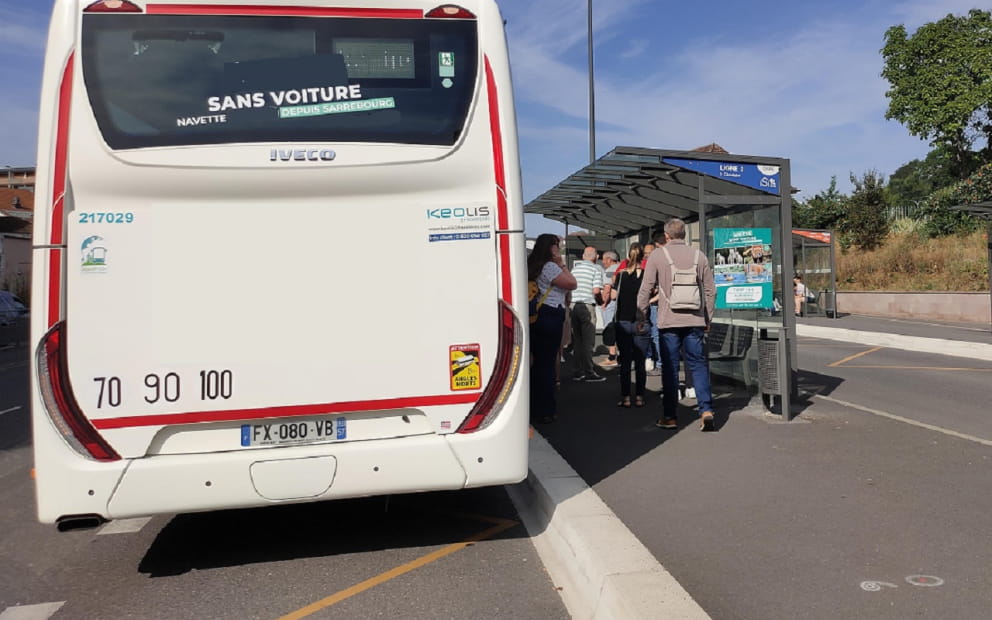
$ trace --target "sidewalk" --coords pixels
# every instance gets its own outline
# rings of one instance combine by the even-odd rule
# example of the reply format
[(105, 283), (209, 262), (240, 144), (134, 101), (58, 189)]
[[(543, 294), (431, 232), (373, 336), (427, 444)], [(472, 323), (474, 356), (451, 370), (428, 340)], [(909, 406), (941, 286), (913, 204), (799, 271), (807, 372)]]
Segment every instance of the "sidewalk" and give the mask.
[[(856, 617), (878, 601), (878, 617), (893, 617), (890, 598), (863, 600), (863, 582), (901, 583), (900, 597), (917, 596), (927, 588), (912, 588), (903, 579), (915, 574), (932, 574), (945, 558), (975, 555), (973, 583), (992, 583), (986, 544), (969, 548), (944, 548), (919, 522), (943, 525), (942, 510), (960, 502), (960, 489), (973, 487), (988, 498), (989, 469), (972, 465), (989, 461), (988, 447), (966, 442), (935, 452), (933, 446), (950, 441), (919, 429), (857, 414), (831, 402), (813, 399), (797, 419), (787, 424), (759, 409), (740, 385), (715, 382), (718, 433), (699, 433), (690, 400), (682, 402), (679, 432), (665, 432), (652, 425), (660, 414), (659, 378), (649, 377), (647, 407), (618, 409), (616, 370), (604, 371), (610, 380), (599, 384), (572, 384), (564, 368), (558, 423), (538, 428), (531, 446), (531, 477), (510, 491), (573, 618), (709, 618), (783, 618), (794, 612), (797, 599), (808, 605), (800, 616), (813, 618)], [(927, 323), (845, 315), (839, 319), (799, 318), (797, 335), (992, 360), (992, 334), (982, 325)], [(992, 500), (981, 498), (982, 507), (962, 506), (960, 512), (974, 511), (975, 540), (988, 540), (984, 527)], [(950, 612), (923, 607), (923, 617), (968, 617), (950, 607)], [(961, 591), (932, 589), (931, 598), (947, 603)], [(929, 453), (925, 475), (906, 454)], [(817, 568), (805, 575), (782, 568), (797, 565)], [(878, 472), (901, 472), (906, 473), (881, 482)], [(899, 549), (902, 535), (914, 541)]]

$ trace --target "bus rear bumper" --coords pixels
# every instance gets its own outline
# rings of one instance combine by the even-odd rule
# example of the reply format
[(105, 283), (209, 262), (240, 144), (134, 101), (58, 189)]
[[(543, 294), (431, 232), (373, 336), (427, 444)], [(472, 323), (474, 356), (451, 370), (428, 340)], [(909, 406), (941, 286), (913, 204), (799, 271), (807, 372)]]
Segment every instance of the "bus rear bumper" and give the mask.
[(114, 519), (165, 513), (206, 511), (419, 491), (462, 489), (467, 481), (465, 471), (443, 437), (433, 435), (393, 439), (388, 441), (362, 442), (264, 449), (196, 455), (165, 455), (133, 460), (128, 466), (107, 503), (107, 517)]

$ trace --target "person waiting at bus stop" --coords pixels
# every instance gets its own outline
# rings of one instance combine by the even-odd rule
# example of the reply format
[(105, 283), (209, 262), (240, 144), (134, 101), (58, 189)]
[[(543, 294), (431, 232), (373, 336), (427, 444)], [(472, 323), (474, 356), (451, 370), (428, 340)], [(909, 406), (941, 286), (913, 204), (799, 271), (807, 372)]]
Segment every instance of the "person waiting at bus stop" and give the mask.
[(616, 330), (619, 353), (619, 373), (621, 392), (621, 400), (617, 403), (619, 407), (631, 408), (631, 365), (633, 365), (635, 376), (634, 392), (635, 396), (634, 404), (641, 408), (645, 403), (646, 374), (645, 361), (648, 347), (650, 343), (649, 331), (642, 322), (640, 333), (637, 329), (637, 298), (643, 275), (641, 260), (643, 255), (641, 245), (633, 242), (629, 250), (625, 269), (617, 269), (614, 286), (611, 296), (616, 300)]
[[(692, 376), (702, 430), (714, 430), (710, 380), (704, 336), (710, 325), (715, 307), (716, 292), (712, 269), (702, 252), (687, 245), (685, 239), (685, 221), (673, 217), (665, 225), (665, 232), (668, 242), (649, 256), (637, 299), (638, 321), (646, 321), (649, 314), (649, 301), (656, 285), (660, 294), (658, 317), (663, 365), (662, 375), (663, 395), (663, 417), (655, 424), (661, 428), (672, 430), (677, 428), (678, 386), (678, 369), (682, 350), (684, 352), (688, 371)], [(695, 262), (695, 285), (700, 291), (698, 309), (688, 310), (672, 310), (673, 270), (691, 270)]]
[(577, 286), (572, 294), (571, 320), (572, 326), (572, 338), (576, 369), (573, 381), (580, 382), (603, 382), (605, 378), (597, 373), (593, 360), (596, 332), (596, 308), (599, 303), (597, 299), (600, 295), (604, 286), (604, 269), (596, 262), (598, 253), (595, 247), (589, 246), (583, 252), (582, 259), (574, 264), (572, 272), (577, 282)]
[(530, 331), (532, 362), (530, 372), (531, 383), (530, 396), (530, 420), (545, 423), (553, 422), (557, 417), (556, 395), (556, 363), (560, 348), (565, 317), (565, 300), (567, 292), (576, 288), (576, 279), (569, 271), (560, 252), (558, 236), (551, 234), (542, 234), (537, 239), (528, 259), (528, 279), (536, 282), (539, 297), (544, 299), (537, 312), (537, 320), (530, 325)]

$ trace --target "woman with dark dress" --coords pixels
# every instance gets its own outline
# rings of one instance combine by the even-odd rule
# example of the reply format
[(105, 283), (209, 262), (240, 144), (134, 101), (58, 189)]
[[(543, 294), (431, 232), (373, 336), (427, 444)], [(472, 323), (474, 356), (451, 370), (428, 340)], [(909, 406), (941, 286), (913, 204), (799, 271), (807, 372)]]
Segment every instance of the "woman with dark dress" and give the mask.
[(559, 247), (560, 239), (554, 234), (542, 234), (537, 239), (528, 259), (528, 279), (536, 282), (538, 299), (542, 301), (537, 313), (537, 320), (530, 324), (531, 358), (530, 412), (531, 422), (549, 423), (555, 421), (557, 415), (555, 366), (561, 342), (565, 315), (565, 299), (567, 292), (576, 289), (577, 282), (566, 266)]
[(617, 300), (616, 315), (617, 326), (616, 332), (619, 355), (619, 370), (621, 399), (616, 405), (626, 408), (631, 407), (631, 364), (635, 373), (635, 394), (633, 404), (639, 408), (645, 405), (646, 372), (645, 361), (650, 343), (650, 332), (646, 328), (641, 334), (637, 330), (637, 297), (643, 275), (642, 260), (643, 252), (641, 244), (633, 243), (630, 248), (624, 269), (617, 269), (613, 286), (612, 297)]

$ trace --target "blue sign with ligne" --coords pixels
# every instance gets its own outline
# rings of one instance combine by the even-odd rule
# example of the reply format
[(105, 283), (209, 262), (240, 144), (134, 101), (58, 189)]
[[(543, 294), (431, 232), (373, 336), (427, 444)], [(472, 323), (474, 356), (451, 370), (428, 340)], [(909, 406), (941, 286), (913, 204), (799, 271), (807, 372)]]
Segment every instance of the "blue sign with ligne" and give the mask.
[(779, 195), (780, 191), (780, 166), (756, 164), (675, 158), (663, 157), (662, 162), (744, 186), (753, 188), (770, 194)]

